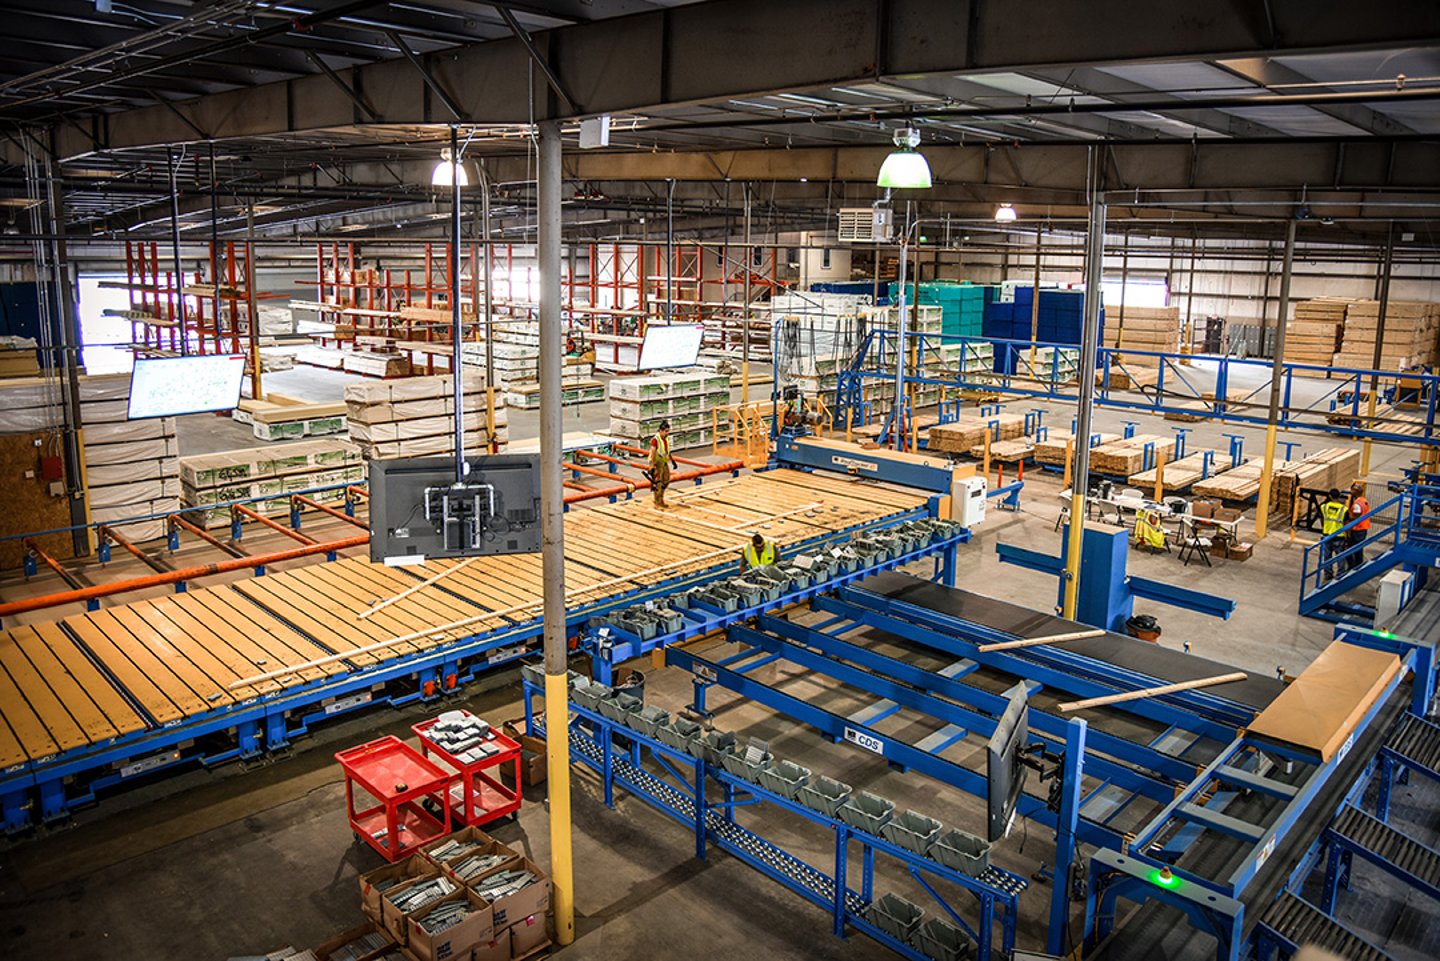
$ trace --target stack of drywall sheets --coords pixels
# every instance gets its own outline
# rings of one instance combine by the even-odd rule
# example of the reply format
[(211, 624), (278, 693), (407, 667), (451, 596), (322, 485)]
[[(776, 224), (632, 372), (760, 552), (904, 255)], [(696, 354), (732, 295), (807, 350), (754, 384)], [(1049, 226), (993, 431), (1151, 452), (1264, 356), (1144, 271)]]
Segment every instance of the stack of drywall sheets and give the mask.
[[(184, 506), (196, 508), (190, 520), (203, 526), (220, 526), (230, 522), (230, 508), (217, 506), (236, 501), (264, 497), (273, 499), (251, 503), (248, 507), (262, 514), (283, 514), (289, 510), (288, 494), (327, 486), (357, 483), (365, 480), (366, 472), (359, 448), (341, 439), (321, 439), (180, 458), (179, 469)], [(306, 495), (321, 502), (344, 500), (343, 488)]]
[[(359, 445), (367, 460), (454, 453), (454, 380), (449, 374), (427, 377), (410, 378), (389, 383), (358, 383), (347, 385), (345, 393), (350, 440)], [(467, 450), (479, 451), (488, 446), (490, 438), (486, 429), (487, 401), (484, 379), (480, 373), (466, 369), (462, 379), (465, 443)], [(502, 447), (508, 439), (505, 396), (498, 390), (495, 395), (495, 432), (497, 441)]]
[[(1397, 371), (1437, 362), (1437, 337), (1440, 333), (1440, 305), (1420, 302), (1389, 301), (1387, 305), (1379, 370)], [(1350, 302), (1345, 312), (1342, 343), (1334, 362), (1338, 367), (1370, 369), (1374, 366), (1374, 353), (1379, 321), (1379, 305), (1376, 300)]]
[[(1103, 346), (1147, 352), (1174, 353), (1179, 351), (1180, 321), (1178, 307), (1163, 307), (1159, 308), (1112, 305), (1107, 304), (1104, 315), (1105, 319)], [(1125, 364), (1146, 367), (1159, 366), (1160, 358), (1143, 353), (1126, 353)]]
[(462, 344), (462, 365), (484, 371), (487, 364), (487, 354), (493, 354), (496, 383), (498, 388), (507, 388), (511, 383), (536, 381), (538, 377), (538, 365), (539, 351), (538, 346), (505, 342), (498, 340), (494, 343), (470, 342)]
[(243, 399), (232, 413), (232, 419), (250, 425), (255, 438), (265, 441), (292, 440), (307, 437), (342, 433), (346, 431), (346, 406), (342, 403), (311, 403), (271, 394), (264, 400)]
[(1174, 456), (1175, 440), (1157, 435), (1137, 434), (1129, 438), (1123, 438), (1094, 447), (1090, 452), (1090, 468), (1097, 473), (1127, 477), (1145, 468), (1145, 446), (1153, 445), (1151, 457), (1158, 457), (1162, 450), (1167, 460)]
[[(1346, 298), (1327, 297), (1308, 300), (1296, 304), (1293, 318), (1287, 323), (1285, 334), (1286, 340), (1283, 359), (1289, 363), (1329, 367), (1334, 363), (1349, 302)], [(1301, 370), (1296, 373), (1306, 376), (1323, 377), (1328, 372)]]
[[(606, 397), (606, 388), (603, 382), (592, 379), (574, 380), (562, 384), (561, 398), (562, 406), (571, 406), (580, 404), (604, 401)], [(530, 410), (539, 410), (542, 390), (538, 382), (510, 383), (505, 395), (507, 405), (515, 409)]]
[[(1046, 433), (1045, 440), (1036, 442), (1035, 459), (1037, 463), (1053, 465), (1064, 465), (1068, 448), (1074, 435), (1067, 431), (1050, 429)], [(1109, 444), (1120, 439), (1118, 434), (1098, 432), (1091, 435), (1096, 438), (1096, 446)]]
[(671, 447), (677, 450), (700, 446), (713, 441), (713, 409), (730, 404), (730, 377), (707, 372), (697, 367), (684, 371), (660, 375), (617, 377), (609, 383), (610, 433), (631, 443), (641, 441), (653, 435), (664, 420), (671, 424)]
[[(84, 429), (83, 453), (87, 499), (92, 521), (106, 523), (177, 509), (180, 491), (174, 418), (128, 419), (129, 374), (78, 377), (81, 422)], [(63, 380), (44, 378), (9, 378), (0, 383), (0, 433), (39, 432), (58, 428), (65, 424), (64, 406), (67, 389)], [(119, 533), (130, 540), (146, 540), (165, 535), (165, 521), (153, 520), (119, 527)]]

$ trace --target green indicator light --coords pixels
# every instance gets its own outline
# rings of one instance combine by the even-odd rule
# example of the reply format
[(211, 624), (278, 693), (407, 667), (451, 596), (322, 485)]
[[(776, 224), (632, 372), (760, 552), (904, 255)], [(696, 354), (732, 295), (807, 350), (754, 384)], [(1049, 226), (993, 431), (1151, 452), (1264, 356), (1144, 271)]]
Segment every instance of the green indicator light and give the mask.
[(1181, 879), (1173, 875), (1173, 874), (1167, 866), (1151, 873), (1149, 877), (1152, 883), (1162, 887), (1171, 888), (1177, 887), (1181, 883)]
[(1396, 637), (1392, 632), (1381, 630), (1383, 631), (1378, 632), (1381, 637), (1389, 639)]

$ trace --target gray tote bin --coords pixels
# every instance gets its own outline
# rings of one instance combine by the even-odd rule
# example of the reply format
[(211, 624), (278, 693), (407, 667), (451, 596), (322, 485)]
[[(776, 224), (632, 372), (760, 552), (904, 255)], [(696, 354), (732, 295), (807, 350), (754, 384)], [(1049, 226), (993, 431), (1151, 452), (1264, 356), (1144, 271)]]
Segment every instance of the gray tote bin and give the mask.
[(910, 810), (893, 818), (881, 828), (881, 834), (885, 839), (898, 846), (922, 856), (926, 854), (943, 829), (943, 825), (938, 820), (917, 812)]
[(734, 732), (711, 731), (691, 741), (689, 745), (689, 750), (692, 755), (702, 759), (711, 764), (721, 764), (723, 758), (733, 752), (735, 745)]
[(851, 796), (837, 811), (837, 815), (841, 821), (851, 826), (878, 836), (881, 830), (892, 818), (895, 806), (892, 801), (869, 792), (863, 792)]
[(599, 701), (598, 709), (602, 716), (616, 722), (625, 723), (626, 715), (640, 710), (644, 706), (641, 698), (628, 694), (618, 693), (613, 697)]
[(839, 809), (848, 799), (852, 790), (850, 785), (823, 775), (816, 775), (800, 786), (795, 797), (800, 803), (829, 817), (835, 817)]
[(627, 715), (624, 720), (628, 726), (645, 736), (654, 737), (660, 725), (669, 720), (669, 712), (655, 706), (648, 706)]
[(600, 682), (592, 681), (585, 685), (577, 683), (572, 693), (573, 698), (578, 706), (594, 711), (598, 711), (600, 702), (613, 696), (613, 689), (607, 685)]
[(762, 771), (771, 766), (774, 760), (773, 755), (767, 752), (757, 761), (753, 762), (747, 759), (745, 750), (736, 750), (731, 753), (726, 754), (720, 759), (724, 770), (733, 775), (753, 782), (757, 782)]
[(981, 838), (957, 829), (952, 829), (936, 838), (929, 852), (929, 856), (944, 865), (968, 875), (978, 877), (989, 868), (990, 843)]
[(809, 769), (786, 760), (778, 760), (767, 769), (760, 772), (758, 776), (758, 783), (763, 787), (787, 799), (796, 800), (798, 790), (809, 780), (811, 773)]
[(692, 753), (691, 744), (703, 735), (703, 727), (698, 723), (685, 718), (675, 717), (657, 727), (655, 735), (662, 743), (678, 751)]
[(872, 903), (866, 910), (867, 919), (881, 930), (904, 943), (910, 944), (920, 925), (923, 915), (922, 909), (913, 903), (893, 893), (886, 893)]
[(967, 961), (974, 953), (973, 942), (963, 930), (939, 918), (933, 918), (923, 922), (916, 930), (914, 945), (924, 954), (935, 961)]

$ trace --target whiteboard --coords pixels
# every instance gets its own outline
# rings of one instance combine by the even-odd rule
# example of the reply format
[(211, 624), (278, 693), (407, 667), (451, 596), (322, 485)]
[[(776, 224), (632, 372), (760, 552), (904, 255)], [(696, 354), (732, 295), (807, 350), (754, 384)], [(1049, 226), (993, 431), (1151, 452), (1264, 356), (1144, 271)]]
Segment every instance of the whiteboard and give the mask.
[(703, 325), (686, 325), (649, 326), (646, 331), (641, 349), (638, 367), (641, 370), (694, 366), (697, 360), (703, 333)]
[(238, 404), (246, 359), (243, 355), (209, 355), (192, 357), (136, 359), (131, 378), (128, 412), (129, 420), (234, 409)]

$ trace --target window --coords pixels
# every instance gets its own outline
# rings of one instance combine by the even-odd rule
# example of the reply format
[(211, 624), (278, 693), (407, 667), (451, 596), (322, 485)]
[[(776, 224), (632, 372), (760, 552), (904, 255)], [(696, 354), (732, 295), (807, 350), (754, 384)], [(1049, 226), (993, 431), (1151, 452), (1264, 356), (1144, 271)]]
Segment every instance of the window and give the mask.
[(828, 248), (823, 248), (822, 253), (821, 266), (822, 270), (831, 270), (831, 250)]
[(1155, 308), (1168, 306), (1169, 292), (1165, 279), (1160, 277), (1142, 277), (1130, 276), (1122, 283), (1119, 275), (1105, 277), (1102, 282), (1103, 300), (1106, 305), (1117, 306), (1123, 301), (1126, 306)]

